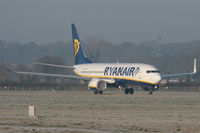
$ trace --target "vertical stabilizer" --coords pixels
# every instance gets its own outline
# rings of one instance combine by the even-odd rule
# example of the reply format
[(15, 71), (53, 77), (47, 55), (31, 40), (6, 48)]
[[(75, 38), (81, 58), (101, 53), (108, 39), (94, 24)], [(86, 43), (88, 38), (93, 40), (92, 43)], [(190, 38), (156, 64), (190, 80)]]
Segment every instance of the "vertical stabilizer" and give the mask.
[(72, 34), (73, 44), (73, 48), (75, 60), (75, 64), (83, 64), (92, 63), (84, 54), (83, 50), (82, 49), (80, 40), (78, 36), (77, 29), (76, 31), (76, 26), (73, 24), (71, 25), (72, 29)]

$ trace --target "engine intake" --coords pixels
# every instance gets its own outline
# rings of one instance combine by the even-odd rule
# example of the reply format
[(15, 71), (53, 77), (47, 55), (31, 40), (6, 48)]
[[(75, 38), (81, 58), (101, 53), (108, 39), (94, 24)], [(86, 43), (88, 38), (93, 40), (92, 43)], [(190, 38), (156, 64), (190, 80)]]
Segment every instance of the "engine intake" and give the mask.
[(93, 89), (95, 88), (97, 90), (101, 90), (102, 91), (106, 89), (107, 87), (107, 83), (104, 81), (100, 79), (94, 78), (95, 79), (91, 79), (88, 85), (88, 88)]

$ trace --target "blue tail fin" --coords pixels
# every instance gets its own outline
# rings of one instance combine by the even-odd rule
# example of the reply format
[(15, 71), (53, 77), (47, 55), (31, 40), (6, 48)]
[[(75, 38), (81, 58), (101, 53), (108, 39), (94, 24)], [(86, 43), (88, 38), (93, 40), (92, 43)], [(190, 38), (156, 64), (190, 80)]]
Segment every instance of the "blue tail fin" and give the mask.
[(78, 34), (76, 30), (76, 28), (74, 24), (70, 25), (72, 26), (72, 32), (73, 46), (74, 53), (75, 59), (75, 64), (83, 64), (92, 63), (84, 54), (84, 53), (81, 47), (81, 43), (79, 39)]

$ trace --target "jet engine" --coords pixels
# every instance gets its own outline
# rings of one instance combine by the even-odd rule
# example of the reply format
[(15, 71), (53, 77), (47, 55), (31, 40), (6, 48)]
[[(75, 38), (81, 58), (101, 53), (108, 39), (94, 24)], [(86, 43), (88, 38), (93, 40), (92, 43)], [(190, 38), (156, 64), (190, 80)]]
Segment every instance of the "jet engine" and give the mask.
[(106, 82), (102, 80), (97, 78), (94, 78), (90, 80), (88, 86), (89, 89), (101, 91), (105, 90), (107, 87), (107, 83)]

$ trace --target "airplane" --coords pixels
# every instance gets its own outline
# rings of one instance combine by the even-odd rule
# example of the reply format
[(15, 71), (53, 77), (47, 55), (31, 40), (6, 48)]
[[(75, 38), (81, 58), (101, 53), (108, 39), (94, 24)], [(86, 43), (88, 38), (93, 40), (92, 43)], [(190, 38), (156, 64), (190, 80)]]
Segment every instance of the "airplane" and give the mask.
[(77, 76), (71, 75), (52, 74), (48, 73), (27, 72), (21, 71), (15, 71), (10, 69), (6, 63), (6, 66), (7, 70), (14, 73), (19, 74), (30, 75), (43, 76), (60, 78), (73, 79), (88, 81), (88, 88), (94, 91), (94, 94), (103, 94), (103, 91), (107, 89), (107, 87), (111, 85), (116, 87), (123, 88), (124, 88), (124, 93), (127, 94), (134, 94), (134, 90), (132, 86), (140, 86), (146, 91), (148, 91), (148, 94), (153, 94), (154, 91), (158, 90), (161, 79), (177, 77), (181, 76), (192, 75), (196, 74), (196, 57), (194, 60), (194, 65), (193, 72), (189, 73), (185, 73), (165, 75), (161, 75), (160, 70), (156, 67), (152, 65), (149, 64), (139, 63), (94, 63), (88, 59), (83, 50), (82, 47), (76, 28), (75, 24), (71, 24), (72, 31), (73, 47), (74, 60), (74, 64), (73, 66), (69, 66), (52, 64), (41, 63), (41, 62), (36, 63), (36, 64), (41, 65), (64, 68), (73, 69), (73, 70), (76, 75)]

